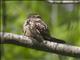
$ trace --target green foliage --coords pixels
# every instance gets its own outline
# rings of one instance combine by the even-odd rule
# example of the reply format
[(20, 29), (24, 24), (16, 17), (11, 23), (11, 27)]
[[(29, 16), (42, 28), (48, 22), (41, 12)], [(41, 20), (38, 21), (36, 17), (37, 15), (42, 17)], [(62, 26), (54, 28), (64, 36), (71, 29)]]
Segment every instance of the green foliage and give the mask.
[[(73, 5), (73, 7), (72, 11), (69, 11), (65, 6), (68, 4), (57, 4), (57, 6), (54, 5), (56, 4), (51, 4), (46, 1), (40, 1), (36, 0), (38, 1), (8, 1), (4, 2), (6, 3), (6, 26), (5, 31), (8, 32), (19, 34), (23, 34), (23, 29), (22, 31), (23, 25), (23, 24), (25, 20), (30, 13), (32, 13), (36, 12), (41, 15), (42, 18), (48, 26), (50, 30), (51, 35), (57, 38), (65, 40), (67, 43), (74, 44), (78, 46), (80, 46), (80, 6), (79, 8), (80, 4), (77, 4)], [(2, 58), (2, 60), (54, 60), (52, 59), (57, 60), (59, 60), (59, 58), (57, 54), (54, 54), (53, 56), (53, 54), (40, 51), (31, 49), (18, 46), (14, 45), (5, 44), (4, 47), (4, 52)], [(63, 60), (72, 60), (75, 58), (66, 57), (68, 58)], [(2, 21), (0, 18), (0, 28), (2, 25), (3, 19)], [(55, 15), (56, 19), (52, 18), (54, 17)], [(57, 7), (57, 12), (56, 10)], [(1, 13), (3, 12), (0, 12), (0, 14)], [(52, 13), (53, 11), (54, 13)], [(54, 16), (52, 15), (54, 14)], [(52, 7), (53, 6), (55, 7)], [(1, 10), (1, 7), (0, 9)]]

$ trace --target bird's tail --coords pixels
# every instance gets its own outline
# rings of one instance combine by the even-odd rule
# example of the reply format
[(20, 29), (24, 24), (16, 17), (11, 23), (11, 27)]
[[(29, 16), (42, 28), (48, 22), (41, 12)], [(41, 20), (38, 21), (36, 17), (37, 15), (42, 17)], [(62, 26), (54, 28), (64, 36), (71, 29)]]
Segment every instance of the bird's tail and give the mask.
[(47, 37), (47, 40), (50, 41), (58, 43), (64, 43), (62, 44), (67, 43), (65, 41), (58, 39), (51, 37)]

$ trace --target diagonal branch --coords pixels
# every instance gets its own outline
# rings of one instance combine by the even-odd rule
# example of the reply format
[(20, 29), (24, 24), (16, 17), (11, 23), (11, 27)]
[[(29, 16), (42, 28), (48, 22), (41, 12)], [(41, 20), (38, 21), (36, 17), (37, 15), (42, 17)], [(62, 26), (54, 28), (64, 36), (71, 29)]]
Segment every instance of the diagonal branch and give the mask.
[(65, 44), (61, 44), (57, 43), (44, 40), (42, 43), (37, 42), (35, 39), (21, 35), (19, 35), (11, 33), (5, 33), (7, 32), (4, 33), (0, 32), (1, 43), (0, 44), (15, 44), (21, 46), (35, 49), (48, 52), (55, 53), (67, 56), (77, 57), (80, 58), (80, 47), (73, 46)]

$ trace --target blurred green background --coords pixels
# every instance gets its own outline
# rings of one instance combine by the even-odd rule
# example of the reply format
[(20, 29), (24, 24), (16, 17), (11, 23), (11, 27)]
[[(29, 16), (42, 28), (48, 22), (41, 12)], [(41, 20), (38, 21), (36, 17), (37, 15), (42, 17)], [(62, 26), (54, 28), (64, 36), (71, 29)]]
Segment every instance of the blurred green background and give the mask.
[[(47, 1), (48, 0), (44, 1), (40, 1), (36, 0), (35, 1), (31, 1), (27, 0), (29, 1), (5, 1), (6, 9), (6, 20), (5, 31), (8, 32), (18, 34), (23, 34), (23, 29), (22, 31), (23, 25), (23, 24), (28, 15), (31, 13), (38, 12), (36, 13), (40, 14), (44, 22), (48, 25), (51, 35), (59, 39), (62, 39), (68, 43), (73, 45), (80, 46), (80, 4), (52, 4)], [(4, 51), (1, 57), (1, 60), (80, 60), (80, 59), (66, 56), (62, 57), (61, 57), (57, 54), (53, 54), (46, 52), (44, 52), (28, 48), (26, 48), (19, 46), (8, 44), (4, 44), (4, 49), (3, 49)], [(2, 21), (0, 16), (0, 28), (4, 28), (2, 27), (3, 23), (2, 25), (3, 19)], [(1, 12), (2, 14), (2, 9), (0, 7), (0, 12), (1, 10), (0, 14)]]

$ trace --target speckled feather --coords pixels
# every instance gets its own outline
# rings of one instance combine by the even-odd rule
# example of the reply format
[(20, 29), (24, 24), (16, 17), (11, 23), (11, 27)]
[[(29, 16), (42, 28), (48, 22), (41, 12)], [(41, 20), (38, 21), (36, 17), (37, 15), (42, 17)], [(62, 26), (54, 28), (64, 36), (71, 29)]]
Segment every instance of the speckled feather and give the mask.
[(28, 19), (27, 18), (23, 26), (24, 34), (26, 36), (35, 38), (37, 41), (41, 42), (41, 40), (47, 40), (61, 43), (64, 43), (64, 41), (51, 37), (49, 32), (48, 27), (42, 20), (42, 19), (39, 15), (33, 14), (29, 16)]

